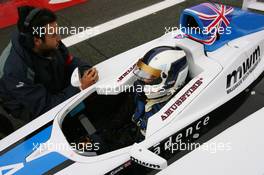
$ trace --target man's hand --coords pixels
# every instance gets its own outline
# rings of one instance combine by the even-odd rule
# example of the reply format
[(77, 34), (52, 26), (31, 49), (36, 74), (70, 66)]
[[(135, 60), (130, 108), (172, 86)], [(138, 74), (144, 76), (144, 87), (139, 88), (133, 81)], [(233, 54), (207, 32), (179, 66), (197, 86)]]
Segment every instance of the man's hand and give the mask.
[(83, 90), (87, 88), (97, 82), (99, 78), (98, 75), (98, 71), (94, 68), (90, 68), (92, 69), (87, 70), (82, 77), (80, 81), (81, 83), (81, 89)]

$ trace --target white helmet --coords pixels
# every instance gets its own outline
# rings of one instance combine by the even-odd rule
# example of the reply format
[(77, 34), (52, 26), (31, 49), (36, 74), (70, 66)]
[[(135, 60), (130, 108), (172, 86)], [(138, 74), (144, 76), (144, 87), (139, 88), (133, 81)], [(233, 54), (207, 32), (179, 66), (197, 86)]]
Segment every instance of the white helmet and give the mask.
[(139, 84), (148, 99), (154, 99), (167, 96), (169, 95), (173, 95), (178, 89), (184, 85), (188, 72), (188, 65), (185, 52), (181, 49), (177, 47), (177, 48), (166, 46), (163, 46), (154, 48), (144, 55), (144, 57), (138, 61), (137, 66), (134, 71), (134, 73), (137, 77), (137, 89)]

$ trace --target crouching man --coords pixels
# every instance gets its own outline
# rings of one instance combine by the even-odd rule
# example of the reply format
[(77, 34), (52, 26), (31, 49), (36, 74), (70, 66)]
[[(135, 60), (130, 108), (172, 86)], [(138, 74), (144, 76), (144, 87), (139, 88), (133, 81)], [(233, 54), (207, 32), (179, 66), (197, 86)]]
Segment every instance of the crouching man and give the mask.
[[(2, 104), (6, 111), (14, 117), (22, 120), (27, 123), (28, 122), (49, 110), (79, 92), (80, 90), (88, 87), (95, 83), (98, 79), (98, 75), (97, 70), (86, 65), (87, 63), (71, 55), (68, 50), (62, 42), (57, 29), (58, 28), (56, 15), (51, 11), (47, 9), (41, 9), (25, 6), (18, 8), (19, 19), (17, 24), (18, 30), (14, 35), (8, 46), (1, 55), (0, 63), (0, 97), (2, 100)], [(73, 87), (70, 83), (71, 74), (76, 67), (85, 67), (90, 69), (82, 76), (80, 88)]]

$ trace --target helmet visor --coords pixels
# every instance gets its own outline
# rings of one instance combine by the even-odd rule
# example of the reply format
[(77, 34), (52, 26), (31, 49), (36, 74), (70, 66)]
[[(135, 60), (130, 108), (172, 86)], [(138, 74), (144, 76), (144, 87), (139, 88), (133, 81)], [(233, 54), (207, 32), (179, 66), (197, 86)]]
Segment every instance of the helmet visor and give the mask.
[(138, 78), (143, 79), (150, 79), (148, 80), (159, 78), (161, 74), (161, 70), (153, 68), (150, 66), (146, 64), (142, 61), (142, 60), (141, 58), (138, 62), (136, 67), (133, 72)]

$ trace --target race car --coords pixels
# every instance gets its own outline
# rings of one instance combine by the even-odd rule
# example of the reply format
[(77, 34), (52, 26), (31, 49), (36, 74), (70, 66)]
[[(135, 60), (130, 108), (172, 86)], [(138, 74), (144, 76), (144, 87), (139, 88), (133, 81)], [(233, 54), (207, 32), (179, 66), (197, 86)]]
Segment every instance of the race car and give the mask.
[[(115, 174), (120, 173), (135, 163), (151, 169), (165, 169), (168, 164), (167, 159), (177, 151), (175, 144), (182, 142), (193, 142), (223, 119), (228, 111), (224, 111), (226, 105), (256, 81), (262, 75), (264, 68), (263, 58), (264, 42), (264, 16), (259, 14), (220, 4), (204, 3), (184, 10), (181, 16), (179, 29), (168, 33), (154, 40), (113, 57), (97, 65), (100, 79), (97, 83), (79, 93), (0, 141), (0, 174), (62, 174)], [(133, 72), (139, 59), (150, 50), (159, 46), (168, 46), (182, 49), (186, 54), (189, 67), (188, 82), (159, 112), (149, 118), (145, 137), (138, 137), (133, 124), (130, 120), (134, 109), (132, 87), (136, 78)], [(97, 116), (89, 116), (87, 101), (92, 98), (104, 99), (107, 103), (95, 103), (96, 110), (106, 111), (104, 118), (109, 118), (114, 113), (118, 113), (127, 123), (123, 124), (121, 134), (115, 134), (110, 130), (115, 127), (115, 122), (110, 119), (104, 124), (98, 123)], [(78, 86), (80, 72), (77, 67), (72, 76), (72, 85)], [(129, 110), (123, 110), (122, 106), (128, 106)], [(120, 105), (115, 105), (117, 100)], [(113, 106), (103, 106), (113, 104)]]

